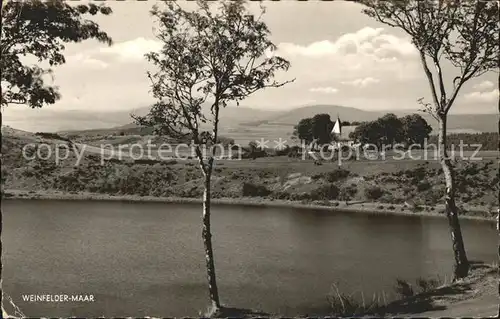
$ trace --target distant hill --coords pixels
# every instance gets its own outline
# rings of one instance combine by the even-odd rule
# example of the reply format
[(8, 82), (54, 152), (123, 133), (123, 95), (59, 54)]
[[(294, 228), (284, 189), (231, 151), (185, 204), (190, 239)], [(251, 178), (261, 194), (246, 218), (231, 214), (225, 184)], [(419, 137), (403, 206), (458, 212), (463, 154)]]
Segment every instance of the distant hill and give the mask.
[[(131, 123), (132, 119), (130, 114), (142, 116), (148, 113), (150, 107), (144, 107), (129, 111), (117, 112), (98, 114), (94, 115), (97, 121), (92, 124), (98, 123), (101, 124), (104, 118), (113, 117), (109, 122), (111, 125), (88, 126), (81, 129), (74, 129), (81, 123), (78, 118), (72, 125), (73, 129), (59, 129), (57, 133), (68, 134), (72, 134), (103, 135), (123, 132), (127, 134), (149, 134), (151, 130), (138, 127), (135, 123)], [(220, 120), (221, 128), (230, 129), (238, 127), (241, 122), (249, 120), (252, 121), (257, 121), (271, 117), (279, 113), (276, 111), (260, 110), (247, 107), (235, 106), (227, 106), (220, 114)], [(210, 130), (210, 126), (201, 124), (202, 129)], [(207, 106), (204, 112), (211, 112)], [(59, 117), (64, 117), (68, 114), (60, 114)], [(89, 122), (86, 118), (84, 123)]]
[[(449, 114), (448, 117), (448, 132), (465, 133), (497, 132), (498, 132), (498, 122), (499, 114)], [(438, 123), (433, 117), (428, 114), (421, 114), (424, 119), (433, 127), (433, 133), (438, 131)]]
[[(133, 123), (130, 114), (146, 115), (150, 107), (141, 107), (134, 110), (93, 112), (80, 110), (76, 111), (68, 110), (58, 111), (47, 107), (42, 109), (34, 109), (12, 112), (7, 108), (3, 115), (3, 123), (22, 130), (36, 132), (56, 132), (83, 131), (87, 134), (89, 130), (96, 130), (103, 131), (99, 134), (110, 134), (122, 130), (133, 134), (138, 132), (139, 128)], [(310, 117), (320, 113), (327, 113), (334, 119), (339, 115), (342, 120), (349, 121), (371, 121), (391, 111), (366, 111), (357, 108), (334, 105), (314, 105), (296, 108), (286, 111), (274, 111), (241, 106), (229, 106), (221, 112), (221, 128), (225, 131), (236, 129), (240, 130), (244, 127), (294, 126), (303, 118)], [(449, 118), (449, 130), (465, 132), (498, 132), (498, 114), (451, 114)], [(438, 123), (429, 115), (416, 111), (397, 111), (392, 112), (399, 116), (414, 113), (420, 113), (436, 131)]]
[[(7, 108), (3, 113), (3, 118), (4, 124), (20, 129), (30, 131), (58, 132), (71, 131), (82, 131), (100, 129), (106, 130), (110, 128), (120, 127), (129, 128), (134, 127), (130, 114), (142, 115), (146, 115), (150, 107), (140, 107), (132, 110), (106, 111), (99, 112), (80, 110), (55, 110), (48, 107), (40, 109)], [(245, 121), (255, 121), (267, 118), (279, 113), (275, 111), (253, 109), (253, 108), (238, 106), (239, 107), (229, 106), (221, 113), (221, 124), (225, 126), (233, 126)]]
[(108, 128), (125, 124), (131, 122), (130, 114), (132, 110), (116, 111), (105, 111), (99, 112), (80, 110), (53, 110), (49, 106), (41, 109), (35, 109), (7, 108), (4, 112), (3, 120), (5, 124), (23, 130), (35, 132), (39, 131), (44, 132), (53, 132), (69, 130), (83, 130), (103, 128)]
[[(279, 113), (265, 120), (265, 124), (284, 125), (296, 125), (301, 119), (314, 116), (316, 114), (325, 113), (330, 115), (332, 119), (336, 118), (338, 114), (342, 120), (351, 121), (369, 121), (378, 118), (386, 113), (366, 111), (351, 107), (347, 107), (334, 105), (314, 105), (312, 106), (306, 106), (293, 109), (292, 110)], [(259, 122), (246, 121), (242, 124), (249, 125), (259, 125)]]
[[(357, 108), (334, 105), (312, 105), (298, 108), (276, 115), (265, 120), (243, 122), (242, 124), (248, 126), (258, 126), (263, 124), (270, 125), (296, 125), (301, 119), (314, 116), (316, 114), (324, 113), (329, 114), (333, 120), (338, 116), (344, 121), (355, 121), (359, 122), (366, 121), (371, 121), (391, 112), (401, 117), (409, 114), (418, 113), (433, 127), (433, 131), (437, 133), (438, 123), (431, 115), (416, 110), (372, 111), (365, 111)], [(498, 132), (498, 114), (449, 114), (448, 129), (458, 132), (458, 131), (471, 133), (482, 132)]]
[(35, 134), (34, 133), (16, 129), (6, 125), (3, 125), (1, 128), (2, 137), (21, 138), (23, 138), (35, 140), (36, 138)]
[[(267, 120), (268, 118), (272, 118), (284, 112), (277, 111), (258, 109), (253, 108), (249, 107), (239, 106), (228, 106), (219, 113), (221, 126), (222, 125), (226, 127), (237, 126), (244, 122), (249, 122)], [(149, 108), (141, 108), (136, 110), (137, 114), (142, 115), (147, 114)], [(210, 114), (210, 110), (208, 106), (205, 106), (204, 109), (205, 114)]]

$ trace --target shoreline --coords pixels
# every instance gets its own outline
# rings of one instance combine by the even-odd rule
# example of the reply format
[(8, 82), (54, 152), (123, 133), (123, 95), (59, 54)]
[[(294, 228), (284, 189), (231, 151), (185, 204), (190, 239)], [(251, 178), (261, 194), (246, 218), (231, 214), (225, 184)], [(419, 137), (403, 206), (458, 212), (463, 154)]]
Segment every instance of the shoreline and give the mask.
[[(375, 215), (404, 216), (433, 217), (445, 218), (445, 215), (432, 211), (413, 211), (405, 205), (373, 202), (353, 203), (347, 204), (342, 201), (331, 201), (330, 205), (326, 205), (315, 203), (303, 203), (298, 201), (282, 200), (271, 200), (263, 198), (253, 198), (245, 197), (243, 198), (212, 198), (211, 203), (215, 205), (230, 205), (267, 208), (265, 207), (321, 210), (325, 211), (347, 213), (361, 213)], [(181, 204), (202, 204), (202, 198), (172, 197), (163, 197), (128, 195), (113, 195), (83, 192), (75, 193), (67, 193), (56, 191), (32, 191), (9, 189), (5, 189), (2, 199), (7, 200), (11, 199), (46, 200), (57, 200), (80, 201), (88, 200), (93, 201), (110, 201), (140, 203), (158, 203)], [(491, 222), (495, 222), (497, 218), (493, 217), (460, 215), (460, 219), (464, 219)], [(474, 211), (484, 213), (484, 211), (476, 208)], [(439, 204), (434, 208), (440, 208)]]

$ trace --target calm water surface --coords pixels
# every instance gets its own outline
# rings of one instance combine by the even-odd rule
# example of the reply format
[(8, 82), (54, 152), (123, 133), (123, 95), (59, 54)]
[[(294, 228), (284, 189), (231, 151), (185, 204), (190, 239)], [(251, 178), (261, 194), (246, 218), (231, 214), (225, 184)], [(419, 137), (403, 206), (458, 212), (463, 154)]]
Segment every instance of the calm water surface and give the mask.
[[(206, 310), (208, 298), (201, 233), (201, 206), (147, 203), (91, 202), (26, 200), (6, 200), (2, 202), (3, 222), (3, 288), (28, 316), (60, 317), (77, 316), (197, 316)], [(324, 211), (228, 206), (214, 206), (213, 211), (213, 236), (219, 288), (222, 303), (232, 307), (259, 309), (288, 316), (319, 313), (327, 307), (327, 297), (334, 283), (344, 292), (363, 291), (366, 297), (385, 290), (386, 295), (392, 294), (396, 277), (411, 280), (421, 277), (450, 276), (452, 259), (450, 239), (445, 219), (357, 214), (328, 213)], [(470, 260), (496, 261), (497, 234), (493, 223), (462, 221), (464, 237)], [(93, 294), (97, 300), (92, 303), (30, 303), (21, 301), (21, 294)]]

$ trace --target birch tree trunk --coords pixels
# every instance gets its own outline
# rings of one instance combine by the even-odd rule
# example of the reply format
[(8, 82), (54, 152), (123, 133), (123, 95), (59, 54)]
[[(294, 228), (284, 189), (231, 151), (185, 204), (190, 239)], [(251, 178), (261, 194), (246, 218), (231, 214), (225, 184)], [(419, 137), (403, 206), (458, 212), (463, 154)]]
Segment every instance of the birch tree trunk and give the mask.
[(455, 182), (453, 166), (451, 160), (448, 156), (447, 149), (446, 127), (447, 123), (447, 114), (439, 115), (439, 133), (438, 140), (439, 158), (445, 178), (446, 189), (445, 194), (445, 210), (449, 225), (455, 262), (453, 271), (455, 280), (466, 277), (470, 266), (466, 254), (460, 225), (458, 217), (458, 210), (455, 201)]
[[(2, 134), (3, 128), (3, 106), (0, 106), (0, 141), (1, 141), (3, 137), (3, 132)], [(4, 185), (3, 181), (0, 181), (0, 196), (4, 196)], [(2, 167), (3, 163), (3, 156), (1, 146), (0, 148), (0, 167)], [(0, 229), (2, 229), (2, 217), (1, 208), (0, 211)], [(0, 241), (0, 253), (1, 251), (2, 245)], [(3, 267), (0, 267), (0, 274), (1, 276), (1, 268)], [(2, 265), (1, 260), (0, 262), (0, 266)]]
[[(496, 223), (499, 240), (498, 245), (498, 258), (500, 262), (500, 206), (499, 204), (499, 208), (497, 210)], [(500, 116), (500, 96), (499, 95), (498, 102), (498, 110)], [(499, 137), (500, 139), (500, 117), (499, 117), (498, 121)], [(500, 302), (499, 304), (497, 316), (499, 319), (500, 317)], [(500, 280), (498, 283), (498, 293), (500, 299)], [(500, 277), (500, 263), (499, 263), (497, 267), (498, 267), (498, 274)], [(498, 66), (500, 69), (500, 54), (498, 57)], [(498, 82), (500, 85), (500, 73), (498, 73)], [(499, 138), (498, 147), (499, 152), (500, 150), (500, 140)], [(499, 2), (499, 15), (500, 13), (500, 0)], [(500, 169), (500, 163), (498, 163), (498, 169)], [(500, 181), (497, 182), (500, 184)]]
[(212, 240), (210, 217), (211, 196), (210, 192), (211, 186), (211, 170), (203, 174), (205, 179), (204, 183), (203, 206), (203, 225), (202, 236), (204, 245), (208, 280), (209, 285), (209, 289), (210, 299), (212, 304), (213, 310), (220, 310), (220, 304), (218, 290), (216, 280), (215, 268), (212, 244)]

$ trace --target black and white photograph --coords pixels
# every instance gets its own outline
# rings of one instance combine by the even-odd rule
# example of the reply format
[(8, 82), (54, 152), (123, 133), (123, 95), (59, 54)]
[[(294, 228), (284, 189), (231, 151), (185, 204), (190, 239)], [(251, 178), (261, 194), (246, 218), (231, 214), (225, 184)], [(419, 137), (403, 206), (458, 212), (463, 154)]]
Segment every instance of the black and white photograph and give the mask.
[(500, 117), (500, 0), (443, 0), (275, 1), (221, 0), (133, 1), (1, 0), (1, 154), (1, 318), (57, 317), (102, 318), (210, 318), (455, 317), (498, 318), (500, 314), (499, 139)]

